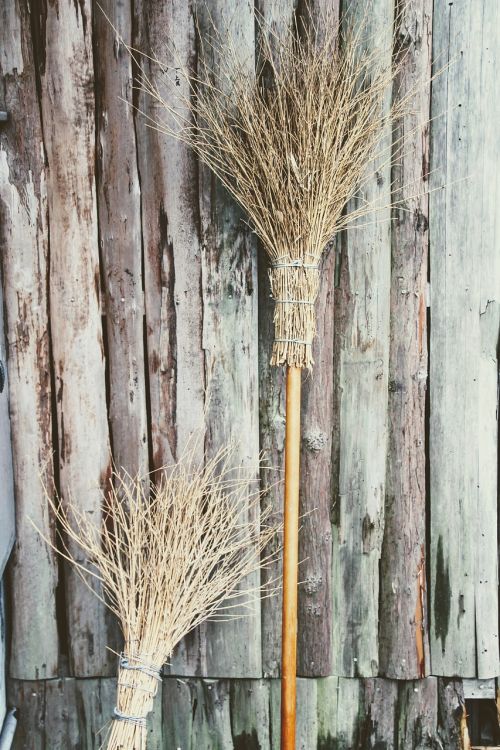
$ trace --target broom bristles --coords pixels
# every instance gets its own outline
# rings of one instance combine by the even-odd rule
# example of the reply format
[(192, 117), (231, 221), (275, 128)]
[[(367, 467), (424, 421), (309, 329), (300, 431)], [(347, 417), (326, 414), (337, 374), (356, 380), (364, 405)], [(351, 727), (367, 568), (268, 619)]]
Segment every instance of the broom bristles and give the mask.
[(117, 702), (107, 741), (109, 750), (146, 748), (146, 717), (151, 710), (160, 679), (160, 671), (179, 641), (200, 623), (214, 615), (239, 616), (263, 590), (251, 583), (238, 587), (246, 578), (272, 559), (260, 556), (279, 528), (267, 524), (269, 512), (260, 512), (260, 493), (249, 473), (231, 466), (234, 449), (226, 447), (200, 467), (194, 459), (194, 450), (189, 452), (176, 464), (162, 471), (155, 484), (149, 477), (136, 477), (115, 473), (111, 488), (103, 497), (103, 516), (100, 528), (70, 499), (60, 504), (48, 498), (63, 538), (63, 548), (55, 548), (75, 565), (83, 580), (97, 580), (102, 593), (97, 592), (119, 619), (124, 638), (124, 648), (119, 665)]
[[(152, 126), (188, 144), (218, 177), (245, 210), (269, 257), (272, 294), (275, 300), (275, 338), (271, 363), (310, 367), (313, 363), (311, 345), (316, 329), (314, 306), (319, 288), (320, 262), (326, 245), (338, 231), (381, 206), (362, 200), (362, 188), (373, 175), (367, 165), (386, 151), (386, 167), (394, 161), (390, 133), (390, 121), (408, 110), (411, 93), (390, 103), (391, 86), (404, 64), (404, 58), (392, 65), (392, 34), (384, 45), (365, 38), (366, 18), (344, 34), (330, 13), (325, 15), (316, 26), (294, 26), (280, 38), (262, 19), (258, 19), (259, 31), (258, 68), (248, 63), (235, 43), (214, 28), (211, 38), (203, 40), (197, 72), (175, 67), (176, 85), (163, 86), (164, 74), (169, 70), (160, 65), (162, 75), (139, 73), (139, 88), (154, 101), (154, 116), (149, 118)], [(345, 211), (346, 204), (355, 196), (359, 198)]]

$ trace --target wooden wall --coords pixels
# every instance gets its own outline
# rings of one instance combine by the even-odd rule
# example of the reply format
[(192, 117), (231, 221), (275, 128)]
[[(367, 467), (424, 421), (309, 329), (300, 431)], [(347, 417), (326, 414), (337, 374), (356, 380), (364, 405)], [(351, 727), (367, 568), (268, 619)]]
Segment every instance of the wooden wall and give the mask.
[[(392, 169), (376, 162), (368, 196), (399, 206), (339, 237), (325, 259), (314, 372), (304, 380), (300, 620), (298, 662), (299, 748), (460, 748), (465, 740), (462, 679), (500, 676), (498, 633), (498, 350), (500, 323), (500, 166), (498, 66), (500, 62), (500, 8), (495, 0), (375, 0), (367, 12), (375, 44), (384, 44), (395, 26), (395, 54), (406, 60), (393, 96), (401, 96), (420, 80), (411, 114), (385, 135), (388, 148), (405, 143)], [(280, 517), (282, 497), (274, 483), (282, 467), (284, 432), (283, 372), (268, 365), (273, 324), (265, 261), (239, 209), (187, 149), (152, 130), (130, 104), (148, 112), (151, 104), (132, 88), (132, 63), (95, 2), (6, 0), (0, 22), (0, 109), (8, 110), (8, 121), (0, 124), (0, 223), (17, 535), (8, 584), (10, 702), (20, 708), (16, 749), (96, 748), (113, 705), (115, 659), (105, 646), (119, 647), (116, 623), (65, 564), (61, 563), (34, 532), (29, 517), (50, 536), (54, 531), (38, 475), (55, 484), (64, 500), (70, 492), (99, 522), (99, 491), (108, 481), (112, 457), (129, 471), (155, 469), (176, 457), (205, 414), (207, 381), (212, 384), (204, 451), (209, 455), (229, 436), (241, 438), (240, 463), (254, 467), (262, 449), (275, 469), (264, 471), (265, 499)], [(151, 726), (151, 748), (270, 750), (278, 747), (280, 597), (264, 601), (254, 618), (200, 627), (176, 649)], [(102, 4), (125, 41), (169, 62), (167, 44), (187, 63), (195, 64), (198, 48), (191, 4), (182, 0), (108, 1)], [(363, 15), (370, 0), (299, 0), (258, 0), (256, 7), (278, 32), (296, 12), (314, 22), (325, 8)], [(244, 55), (255, 48), (254, 0), (207, 0), (200, 15), (202, 34), (208, 10), (218, 24), (227, 23)], [(430, 84), (431, 60), (439, 76)], [(151, 77), (162, 73), (148, 62)]]

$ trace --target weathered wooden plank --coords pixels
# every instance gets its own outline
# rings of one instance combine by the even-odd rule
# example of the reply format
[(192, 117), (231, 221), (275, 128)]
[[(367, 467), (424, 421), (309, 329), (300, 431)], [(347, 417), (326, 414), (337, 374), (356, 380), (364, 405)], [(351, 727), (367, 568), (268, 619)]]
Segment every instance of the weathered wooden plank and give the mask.
[(426, 496), (425, 416), (427, 372), (427, 347), (426, 306), (428, 250), (428, 199), (426, 195), (429, 157), (428, 122), (430, 107), (431, 31), (432, 0), (405, 3), (397, 18), (396, 41), (404, 63), (394, 87), (398, 97), (404, 97), (413, 91), (409, 112), (394, 128), (393, 200), (399, 202), (394, 212), (392, 230), (391, 322), (389, 372), (389, 436), (385, 504), (385, 522), (380, 575), (380, 613), (379, 632), (381, 673), (393, 678), (405, 679), (422, 677), (429, 669), (425, 562)]
[[(60, 490), (63, 502), (71, 495), (82, 511), (100, 523), (101, 515), (101, 491), (107, 484), (110, 473), (110, 456), (106, 407), (105, 371), (99, 296), (100, 279), (95, 185), (95, 129), (93, 61), (91, 40), (92, 24), (90, 0), (76, 4), (68, 0), (62, 0), (57, 5), (51, 4), (41, 10), (38, 57), (41, 79), (42, 120), (49, 170), (48, 184), (50, 247), (50, 316), (57, 405), (57, 426)], [(65, 572), (69, 642), (72, 669), (76, 675), (104, 675), (115, 669), (115, 663), (106, 647), (111, 643), (110, 615), (70, 566)]]
[[(257, 288), (256, 245), (252, 232), (243, 222), (242, 212), (205, 167), (200, 169), (200, 218), (202, 246), (203, 346), (205, 351), (207, 377), (210, 381), (210, 400), (207, 416), (206, 451), (209, 456), (230, 440), (238, 441), (233, 461), (254, 476), (258, 469), (259, 455), (257, 334)], [(195, 653), (204, 674), (219, 677), (261, 677), (260, 603), (256, 602), (251, 615), (225, 622), (207, 623), (199, 630), (203, 650)], [(227, 0), (217, 0), (199, 5), (200, 34), (213, 34), (212, 25), (231, 36), (243, 63), (254, 68), (254, 3), (247, 1), (236, 6)], [(261, 578), (258, 571), (241, 584), (243, 588), (258, 586)], [(219, 63), (214, 50), (211, 61), (216, 76)], [(259, 526), (258, 512), (253, 512), (252, 522)]]
[(7, 642), (5, 598), (5, 585), (2, 579), (0, 582), (0, 726), (2, 725), (6, 715), (7, 709), (6, 680), (6, 668), (7, 662), (6, 658)]
[[(0, 379), (0, 475), (3, 479), (0, 497), (0, 577), (3, 577), (6, 564), (13, 547), (15, 535), (14, 506), (14, 491), (13, 460), (11, 438), (11, 428), (9, 414), (9, 388), (7, 374), (7, 349), (4, 331), (4, 297), (2, 288), (0, 283)], [(5, 188), (4, 182), (0, 172), (0, 201)]]
[(78, 716), (80, 727), (80, 745), (88, 750), (98, 750), (105, 743), (116, 699), (116, 680), (112, 678), (76, 680), (76, 698), (78, 709)]
[[(436, 748), (437, 730), (439, 720), (438, 711), (438, 678), (430, 677), (423, 680), (413, 681), (400, 681), (398, 687), (398, 702), (397, 721), (395, 741), (395, 747), (400, 748), (412, 747), (416, 750), (432, 750)], [(452, 747), (450, 744), (444, 747)]]
[[(264, 459), (264, 467), (260, 474), (263, 492), (262, 509), (272, 508), (271, 522), (278, 528), (283, 522), (283, 487), (285, 420), (285, 384), (284, 369), (270, 366), (271, 347), (274, 335), (273, 313), (274, 303), (272, 299), (268, 274), (268, 267), (263, 248), (259, 247), (258, 280), (259, 307), (258, 324), (259, 396), (259, 414), (260, 446)], [(278, 677), (280, 673), (281, 651), (282, 599), (281, 595), (262, 601), (262, 664), (264, 677)], [(257, 6), (266, 26), (280, 36), (292, 19), (295, 4), (294, 0), (282, 0), (275, 2), (260, 0)], [(282, 575), (282, 558), (279, 554), (270, 566), (262, 571), (262, 582), (279, 581)], [(281, 536), (276, 535), (265, 551), (266, 556), (275, 552), (282, 542)]]
[(382, 747), (386, 750), (396, 750), (395, 730), (398, 695), (398, 686), (396, 681), (376, 678), (362, 681), (363, 697), (364, 704), (360, 712), (359, 731), (359, 743), (361, 747)]
[(230, 680), (230, 703), (232, 739), (235, 750), (257, 750), (270, 747), (270, 681), (258, 680)]
[[(377, 223), (364, 222), (348, 231), (342, 246), (339, 286), (335, 313), (336, 327), (337, 406), (338, 422), (334, 441), (339, 441), (335, 456), (339, 467), (333, 472), (338, 478), (333, 524), (333, 670), (337, 675), (368, 676), (378, 674), (378, 625), (379, 569), (384, 519), (385, 474), (387, 438), (387, 403), (389, 339), (390, 260), (391, 256), (389, 210), (380, 210), (376, 217)], [(390, 0), (370, 5), (370, 12), (366, 13), (367, 3), (361, 0), (350, 4), (343, 23), (358, 23), (365, 18), (367, 44), (376, 44), (390, 56), (394, 3)], [(380, 157), (370, 166), (369, 173), (376, 171), (366, 186), (364, 198), (384, 205), (390, 201), (390, 173), (386, 157)], [(383, 145), (390, 145), (390, 132), (387, 132)]]
[[(146, 331), (151, 419), (153, 465), (155, 469), (169, 463), (184, 450), (190, 435), (203, 424), (205, 374), (202, 341), (201, 265), (199, 231), (198, 168), (193, 154), (184, 146), (149, 127), (145, 118), (140, 114), (136, 118), (137, 140), (142, 202)], [(172, 68), (179, 64), (192, 68), (195, 62), (195, 33), (192, 12), (188, 4), (175, 2), (159, 3), (149, 0), (141, 0), (135, 6), (137, 32), (136, 47), (150, 55), (157, 55), (170, 72), (166, 77), (164, 69), (150, 60), (140, 60), (145, 72), (170, 101), (175, 94)], [(147, 97), (140, 95), (137, 106), (151, 118), (164, 116)]]
[(496, 216), (500, 203), (499, 176), (500, 150), (495, 124), (500, 114), (497, 73), (500, 56), (500, 6), (490, 0), (475, 2), (465, 1), (435, 7), (434, 51), (441, 64), (453, 61), (433, 85), (432, 112), (437, 118), (432, 128), (431, 149), (435, 185), (448, 183), (447, 188), (432, 194), (430, 205), (431, 248), (430, 427), (431, 608), (432, 616), (431, 647), (432, 674), (487, 678), (499, 674), (497, 539), (498, 362), (500, 265)]
[(201, 680), (168, 678), (164, 681), (163, 696), (163, 706), (164, 746), (168, 748), (180, 747), (184, 750), (228, 750), (233, 748), (231, 727), (229, 682), (224, 680)]
[(130, 55), (113, 30), (111, 24), (118, 30), (125, 44), (132, 45), (132, 10), (130, 4), (105, 3), (104, 8), (110, 22), (97, 10), (94, 19), (94, 51), (96, 102), (97, 155), (97, 193), (104, 301), (106, 312), (107, 354), (109, 362), (109, 416), (114, 460), (117, 467), (124, 468), (130, 473), (149, 471), (144, 349), (141, 215), (140, 192), (132, 101), (132, 68)]
[[(0, 76), (9, 117), (0, 129), (0, 220), (2, 239), (3, 302), (0, 313), (0, 360), (7, 363), (3, 343), (3, 308), (6, 312), (6, 333), (8, 342), (9, 392), (16, 505), (17, 538), (9, 574), (12, 633), (10, 648), (10, 675), (27, 678), (48, 677), (57, 674), (58, 652), (55, 595), (58, 577), (55, 556), (33, 527), (30, 518), (46, 536), (51, 537), (52, 526), (40, 478), (41, 471), (49, 488), (53, 482), (50, 358), (47, 282), (49, 245), (47, 221), (47, 176), (32, 46), (30, 12), (26, 2), (9, 3), (0, 31)], [(10, 514), (11, 473), (8, 464), (11, 459), (4, 446), (1, 452), (2, 495), (0, 517), (1, 532), (12, 538), (13, 530)], [(8, 424), (6, 407), (7, 391), (6, 387), (0, 397), (2, 431)]]
[[(332, 666), (332, 540), (331, 517), (332, 495), (332, 452), (334, 389), (333, 367), (334, 329), (334, 305), (335, 253), (333, 248), (323, 260), (321, 286), (317, 304), (318, 313), (318, 333), (313, 345), (314, 368), (311, 374), (304, 378), (302, 393), (302, 435), (300, 511), (303, 516), (299, 540), (299, 557), (302, 561), (299, 572), (297, 671), (303, 676), (330, 675)], [(338, 23), (338, 9), (335, 3), (315, 2), (307, 10), (307, 15), (303, 14), (304, 23), (315, 22), (321, 27), (320, 15), (327, 12), (328, 24)]]
[(81, 740), (78, 716), (76, 709), (76, 681), (73, 677), (57, 680), (47, 680), (45, 684), (45, 714), (44, 718), (45, 732), (45, 747), (54, 750), (77, 750), (81, 745)]
[(465, 705), (462, 686), (460, 680), (454, 680), (438, 679), (438, 712), (439, 720), (438, 735), (444, 747), (448, 748), (456, 748), (460, 750), (464, 747), (463, 742), (463, 729), (465, 718)]
[[(308, 750), (317, 746), (318, 730), (317, 699), (317, 680), (306, 678), (297, 678), (297, 692), (296, 739), (296, 750)], [(281, 702), (280, 685), (279, 680), (272, 680), (270, 693), (271, 703), (270, 710), (271, 732), (271, 750), (280, 750), (280, 706)]]
[(45, 680), (35, 681), (28, 681), (9, 679), (7, 684), (9, 704), (18, 708), (18, 722), (12, 748), (14, 750), (45, 750)]

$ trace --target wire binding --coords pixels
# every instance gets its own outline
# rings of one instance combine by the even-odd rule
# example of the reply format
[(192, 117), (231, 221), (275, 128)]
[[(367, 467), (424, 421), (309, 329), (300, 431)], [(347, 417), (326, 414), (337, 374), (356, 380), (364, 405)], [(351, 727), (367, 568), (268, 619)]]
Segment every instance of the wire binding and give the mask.
[(142, 716), (135, 716), (126, 714), (122, 712), (115, 706), (113, 712), (113, 718), (116, 720), (134, 724), (135, 725), (144, 728), (146, 727), (146, 717)]
[[(122, 652), (120, 655), (119, 664), (120, 668), (122, 669), (141, 672), (159, 681), (162, 681), (161, 672), (161, 668), (159, 669), (153, 665), (143, 661), (142, 657), (138, 656), (128, 656)], [(130, 660), (137, 663), (131, 664)]]

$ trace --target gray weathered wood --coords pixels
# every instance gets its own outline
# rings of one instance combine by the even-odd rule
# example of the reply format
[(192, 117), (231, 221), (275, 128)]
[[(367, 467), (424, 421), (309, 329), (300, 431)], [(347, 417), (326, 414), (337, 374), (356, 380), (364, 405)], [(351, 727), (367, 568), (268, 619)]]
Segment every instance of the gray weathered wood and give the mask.
[[(39, 44), (43, 128), (49, 168), (48, 190), (50, 245), (50, 319), (57, 405), (57, 424), (60, 489), (63, 502), (70, 496), (83, 512), (100, 524), (101, 516), (101, 491), (108, 483), (111, 468), (106, 403), (105, 372), (100, 302), (100, 279), (95, 182), (95, 131), (93, 55), (91, 42), (92, 22), (90, 0), (76, 4), (68, 0), (62, 0), (56, 5), (50, 4), (43, 10), (42, 37)], [(116, 668), (106, 647), (110, 644), (110, 615), (71, 567), (65, 567), (65, 576), (71, 669), (78, 675), (105, 675)]]
[(426, 195), (428, 180), (428, 122), (430, 106), (431, 28), (432, 0), (405, 3), (397, 21), (396, 40), (404, 63), (395, 85), (400, 98), (413, 91), (409, 114), (394, 129), (393, 201), (397, 201), (392, 228), (391, 322), (389, 373), (389, 438), (385, 506), (385, 521), (380, 576), (380, 671), (389, 677), (403, 679), (423, 677), (429, 670), (429, 655), (427, 629), (427, 604), (425, 563), (426, 496), (425, 415), (427, 372), (427, 347), (426, 304), (428, 249), (428, 199)]
[[(285, 380), (284, 369), (270, 366), (270, 359), (274, 330), (273, 317), (274, 303), (272, 299), (268, 274), (268, 265), (264, 249), (259, 246), (258, 281), (259, 306), (258, 325), (259, 391), (259, 415), (260, 443), (264, 464), (261, 475), (263, 493), (262, 508), (273, 510), (269, 521), (277, 528), (283, 523), (283, 487), (285, 420)], [(262, 665), (264, 677), (279, 677), (281, 658), (282, 594), (262, 601)], [(275, 2), (260, 0), (258, 7), (266, 26), (281, 34), (291, 22), (295, 4), (293, 0)], [(282, 558), (280, 553), (270, 566), (262, 572), (263, 583), (280, 580), (282, 575)], [(282, 536), (277, 533), (266, 550), (265, 555), (275, 552), (282, 542)]]
[(164, 736), (165, 748), (180, 748), (188, 750), (228, 750), (233, 748), (231, 728), (229, 682), (224, 680), (183, 680), (168, 677), (164, 684), (163, 696)]
[[(205, 377), (202, 338), (201, 263), (199, 232), (198, 169), (194, 155), (184, 146), (149, 127), (144, 115), (138, 114), (136, 124), (142, 201), (146, 330), (151, 421), (153, 468), (157, 469), (169, 463), (184, 450), (191, 434), (203, 427)], [(136, 46), (147, 54), (156, 55), (168, 68), (168, 76), (151, 60), (141, 59), (141, 64), (149, 77), (160, 87), (164, 96), (171, 101), (175, 92), (173, 67), (180, 64), (192, 68), (195, 63), (195, 33), (192, 13), (188, 3), (158, 3), (151, 0), (141, 0), (135, 7), (137, 22)], [(148, 116), (161, 118), (165, 114), (154, 108), (146, 96), (140, 96), (138, 106)]]
[[(31, 679), (54, 676), (57, 672), (58, 652), (55, 593), (58, 578), (56, 557), (34, 528), (32, 522), (50, 539), (53, 531), (40, 473), (50, 489), (53, 481), (52, 438), (52, 401), (47, 282), (49, 244), (47, 220), (47, 175), (32, 47), (30, 11), (26, 2), (9, 3), (0, 30), (0, 72), (9, 120), (0, 127), (0, 223), (2, 227), (2, 251), (3, 303), (0, 298), (0, 360), (8, 361), (14, 480), (15, 484), (17, 538), (9, 574), (12, 634), (9, 667), (11, 675)], [(0, 396), (2, 441), (0, 474), (2, 481), (0, 520), (2, 552), (6, 552), (14, 531), (11, 517), (11, 489), (10, 447), (5, 444), (7, 425), (7, 386)], [(3, 307), (6, 311), (7, 359), (3, 345)], [(0, 554), (0, 569), (6, 559)]]
[[(257, 289), (256, 244), (250, 229), (243, 222), (242, 213), (207, 169), (200, 168), (200, 215), (202, 246), (203, 345), (206, 358), (206, 377), (209, 382), (210, 398), (207, 417), (206, 452), (210, 456), (229, 440), (238, 441), (233, 461), (254, 477), (258, 471), (259, 453), (257, 331)], [(223, 677), (261, 677), (260, 605), (256, 602), (251, 615), (226, 622), (204, 624), (200, 630), (203, 648), (197, 655), (204, 674)], [(254, 44), (253, 4), (247, 1), (236, 6), (228, 0), (199, 4), (200, 33), (210, 35), (212, 23), (233, 39), (244, 64), (253, 66)], [(259, 586), (260, 580), (258, 571), (242, 584), (243, 588)], [(212, 63), (216, 74), (218, 64), (214, 52)], [(253, 522), (259, 526), (258, 513), (254, 513)]]
[[(305, 678), (297, 678), (297, 692), (296, 739), (296, 750), (306, 750), (316, 747), (318, 735), (317, 696), (317, 680)], [(272, 680), (270, 693), (271, 703), (270, 711), (271, 731), (271, 750), (280, 750), (280, 708), (281, 700), (279, 680)]]
[[(387, 402), (389, 346), (390, 248), (390, 213), (386, 208), (367, 221), (363, 220), (349, 230), (342, 248), (340, 285), (335, 309), (338, 426), (334, 440), (339, 440), (336, 457), (338, 464), (338, 483), (335, 501), (333, 532), (333, 672), (340, 675), (365, 676), (378, 674), (378, 626), (379, 570), (384, 520), (385, 474), (387, 439)], [(366, 13), (367, 3), (361, 0), (350, 4), (344, 23), (358, 23), (365, 16), (367, 44), (377, 44), (390, 55), (393, 17), (393, 1), (389, 0), (370, 5), (370, 12)], [(381, 156), (370, 167), (370, 177), (364, 193), (365, 199), (385, 206), (390, 201), (390, 174), (386, 157)], [(388, 131), (381, 148), (390, 144)]]
[(75, 750), (81, 746), (80, 737), (79, 717), (77, 711), (72, 709), (76, 704), (76, 681), (73, 677), (57, 680), (47, 680), (45, 684), (45, 714), (44, 718), (45, 736), (45, 746), (55, 750)]
[(5, 598), (5, 585), (3, 579), (0, 582), (0, 727), (5, 719), (7, 707), (6, 684), (6, 664), (7, 640)]
[(107, 352), (109, 363), (109, 415), (114, 461), (118, 469), (123, 468), (130, 473), (149, 471), (143, 325), (142, 238), (140, 192), (132, 101), (132, 68), (130, 55), (118, 38), (111, 25), (117, 29), (125, 44), (132, 44), (132, 13), (130, 4), (109, 2), (102, 5), (110, 21), (97, 9), (94, 18), (94, 46), (96, 102), (98, 211), (104, 300), (106, 314)]
[(432, 674), (487, 678), (499, 674), (497, 538), (498, 444), (498, 349), (500, 314), (500, 262), (498, 229), (500, 148), (496, 126), (500, 112), (498, 89), (498, 66), (500, 59), (500, 7), (492, 0), (454, 2), (434, 7), (434, 56), (442, 55), (438, 64), (451, 63), (433, 84), (432, 111), (436, 118), (432, 129), (431, 150), (434, 187), (447, 183), (447, 188), (431, 194), (430, 212), (431, 240), (430, 273), (431, 282), (430, 395), (431, 640)]
[(400, 748), (412, 747), (416, 750), (434, 750), (436, 746), (436, 730), (439, 721), (438, 712), (438, 680), (432, 676), (425, 679), (413, 681), (399, 681), (398, 686), (398, 700), (397, 723), (395, 731), (395, 747)]
[[(332, 584), (331, 580), (332, 552), (331, 508), (332, 502), (332, 455), (334, 380), (333, 376), (335, 251), (331, 248), (322, 264), (320, 293), (317, 301), (318, 319), (318, 332), (313, 346), (314, 370), (304, 377), (302, 392), (302, 435), (300, 511), (303, 517), (299, 540), (299, 559), (302, 560), (299, 571), (297, 670), (303, 676), (330, 675), (332, 666)], [(309, 12), (318, 16), (326, 10), (321, 2), (310, 3)], [(327, 17), (330, 24), (338, 23), (338, 8), (329, 8)]]
[[(7, 347), (4, 332), (4, 299), (3, 292), (0, 285), (0, 358), (1, 376), (4, 381), (0, 395), (0, 474), (2, 481), (0, 500), (0, 577), (2, 577), (14, 543), (15, 532), (14, 509), (14, 492), (13, 457), (11, 439), (11, 428), (9, 414), (9, 387), (7, 375)], [(4, 181), (2, 173), (0, 172), (0, 201), (7, 186)], [(4, 154), (0, 152), (0, 159)], [(0, 171), (2, 166), (0, 162)]]
[(454, 680), (438, 679), (438, 713), (439, 719), (438, 736), (445, 748), (458, 748), (462, 750), (463, 746), (463, 728), (465, 717), (465, 705), (462, 685), (460, 680)]
[(270, 681), (258, 680), (232, 680), (230, 684), (231, 716), (231, 724), (232, 738), (235, 750), (256, 749), (270, 747)]
[(46, 680), (34, 681), (28, 681), (8, 679), (8, 699), (9, 705), (16, 706), (18, 710), (18, 722), (12, 750), (45, 750), (45, 704)]

